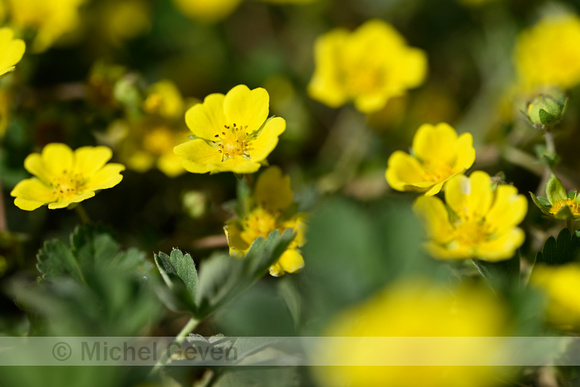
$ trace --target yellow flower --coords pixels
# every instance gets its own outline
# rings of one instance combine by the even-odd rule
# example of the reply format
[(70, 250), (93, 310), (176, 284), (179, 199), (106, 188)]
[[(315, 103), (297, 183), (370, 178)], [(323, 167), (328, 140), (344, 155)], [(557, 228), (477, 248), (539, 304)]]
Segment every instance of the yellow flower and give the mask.
[(414, 204), (414, 210), (422, 217), (430, 240), (425, 245), (430, 254), (439, 259), (460, 259), (477, 258), (488, 261), (497, 261), (511, 258), (519, 246), (524, 242), (525, 234), (517, 225), (524, 219), (527, 211), (527, 199), (522, 195), (518, 194), (517, 189), (511, 185), (501, 184), (493, 191), (491, 177), (483, 171), (475, 171), (469, 178), (460, 174), (449, 181), (445, 193), (446, 205), (437, 197), (419, 197)]
[(305, 243), (305, 213), (292, 213), (291, 208), (294, 204), (289, 175), (283, 175), (279, 167), (274, 166), (268, 168), (259, 176), (254, 193), (254, 203), (250, 207), (250, 211), (243, 219), (237, 218), (230, 220), (224, 228), (230, 248), (230, 254), (234, 256), (243, 257), (257, 238), (262, 237), (266, 238), (271, 231), (278, 230), (282, 232), (290, 227), (297, 234), (289, 247), (280, 257), (278, 261), (269, 268), (270, 275), (277, 277), (287, 273), (295, 273), (304, 267), (304, 261), (299, 249)]
[(426, 197), (437, 194), (448, 180), (457, 175), (463, 173), (472, 166), (475, 159), (475, 150), (472, 144), (473, 140), (471, 134), (465, 133), (458, 136), (454, 129), (447, 124), (441, 123), (435, 126), (428, 124), (422, 125), (414, 136), (411, 155), (401, 151), (396, 151), (390, 156), (386, 173), (386, 180), (393, 189), (400, 191), (406, 191), (425, 192)]
[(531, 284), (543, 290), (548, 295), (547, 316), (548, 321), (561, 328), (567, 330), (576, 328), (580, 328), (580, 299), (576, 296), (578, 288), (580, 288), (580, 264), (574, 262), (556, 266), (538, 265), (534, 267), (530, 280)]
[(173, 0), (178, 9), (185, 15), (193, 20), (209, 22), (215, 22), (225, 18), (231, 14), (238, 6), (242, 0)]
[(193, 173), (215, 173), (229, 171), (240, 174), (256, 172), (268, 155), (277, 145), (279, 135), (284, 132), (286, 125), (285, 120), (279, 117), (267, 119), (269, 107), (269, 94), (264, 88), (258, 88), (251, 90), (245, 85), (238, 85), (232, 89), (225, 95), (216, 93), (207, 96), (202, 104), (195, 105), (186, 112), (186, 122), (194, 137), (191, 141), (178, 145), (174, 150), (175, 154), (183, 158), (182, 164), (185, 169)]
[(185, 106), (182, 96), (180, 92), (173, 82), (167, 80), (163, 80), (152, 85), (149, 89), (148, 94), (143, 104), (143, 109), (146, 113), (153, 114), (158, 114), (167, 118), (173, 118), (182, 117)]
[[(498, 342), (494, 337), (506, 334), (507, 314), (505, 308), (485, 288), (471, 287), (459, 287), (454, 289), (421, 279), (410, 278), (402, 282), (395, 283), (362, 304), (351, 307), (337, 316), (322, 336), (331, 336), (345, 339), (332, 341), (317, 352), (316, 361), (325, 364), (369, 364), (369, 366), (341, 366), (316, 368), (318, 378), (323, 386), (380, 386), (463, 387), (490, 386), (499, 373), (503, 372), (500, 367), (496, 368), (481, 366), (460, 366), (479, 359), (491, 361)], [(431, 337), (458, 337), (451, 344), (443, 346), (435, 345), (413, 345), (412, 337), (426, 338)], [(381, 338), (401, 337), (401, 347), (381, 345)], [(446, 362), (459, 364), (456, 366), (420, 366), (421, 362)], [(477, 347), (470, 346), (470, 337), (489, 337), (489, 341), (477, 341)], [(416, 366), (370, 366), (379, 362), (408, 364)]]
[(318, 38), (314, 46), (316, 68), (307, 89), (311, 97), (333, 108), (337, 108), (352, 100), (359, 111), (366, 113), (374, 112), (382, 109), (390, 98), (405, 94), (406, 90), (420, 85), (425, 78), (427, 66), (426, 54), (421, 50), (407, 46), (403, 38), (392, 26), (380, 20), (374, 19), (365, 23), (352, 33), (343, 29), (335, 29)]
[(580, 83), (580, 18), (572, 14), (564, 14), (545, 17), (534, 26), (521, 32), (517, 39), (514, 54), (515, 67), (520, 78), (525, 87), (533, 88), (538, 86), (549, 85), (570, 88)]
[(124, 165), (106, 162), (113, 156), (110, 148), (103, 146), (78, 148), (73, 152), (66, 144), (52, 143), (44, 147), (41, 154), (34, 153), (25, 158), (24, 167), (36, 177), (23, 180), (17, 184), (10, 194), (15, 197), (15, 205), (21, 209), (31, 211), (47, 203), (49, 209), (64, 208), (73, 203), (77, 203), (94, 196), (96, 191), (112, 187), (118, 184), (122, 179), (120, 172), (125, 169)]
[(23, 40), (19, 39), (14, 39), (13, 32), (10, 28), (0, 28), (0, 47), (2, 47), (2, 53), (0, 56), (0, 76), (12, 70), (17, 63), (21, 60), (25, 50), (25, 44)]
[(46, 50), (65, 34), (73, 31), (78, 27), (80, 20), (78, 9), (85, 0), (7, 0), (10, 5), (11, 12), (10, 15), (11, 24), (15, 27), (20, 28), (34, 28), (37, 32), (32, 48), (37, 52)]

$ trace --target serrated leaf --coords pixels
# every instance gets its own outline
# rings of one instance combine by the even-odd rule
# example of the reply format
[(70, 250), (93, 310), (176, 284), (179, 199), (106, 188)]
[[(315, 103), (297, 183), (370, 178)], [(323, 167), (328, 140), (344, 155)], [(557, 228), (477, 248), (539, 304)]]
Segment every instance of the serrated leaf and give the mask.
[(217, 255), (206, 261), (201, 267), (199, 275), (199, 284), (197, 296), (197, 304), (199, 308), (197, 318), (203, 318), (210, 314), (218, 308), (243, 292), (266, 273), (269, 267), (277, 261), (279, 257), (287, 248), (295, 236), (291, 229), (287, 229), (281, 236), (277, 229), (270, 233), (265, 241), (263, 237), (257, 238), (244, 258), (234, 258), (227, 255)]
[(553, 205), (559, 202), (567, 199), (567, 194), (560, 180), (559, 180), (553, 173), (547, 183), (546, 190), (547, 198), (552, 205)]
[(551, 206), (550, 202), (545, 198), (536, 196), (534, 193), (530, 192), (529, 193), (535, 205), (546, 215), (550, 215), (552, 214), (548, 211)]
[(72, 277), (79, 282), (84, 282), (83, 275), (77, 261), (69, 248), (59, 240), (47, 241), (37, 255), (37, 268), (41, 274), (41, 278), (48, 280), (53, 280), (60, 277), (64, 277), (68, 276)]
[(175, 249), (168, 255), (162, 252), (153, 256), (158, 269), (164, 281), (170, 290), (174, 298), (168, 306), (172, 309), (183, 310), (195, 314), (197, 310), (196, 301), (195, 301), (198, 288), (198, 279), (197, 272), (193, 260), (189, 254), (183, 254), (179, 249)]
[(537, 253), (536, 258), (536, 264), (541, 263), (549, 265), (558, 265), (567, 263), (575, 260), (580, 244), (580, 239), (577, 234), (571, 234), (568, 228), (565, 228), (561, 230), (556, 239), (552, 236), (547, 239), (543, 247), (542, 251)]

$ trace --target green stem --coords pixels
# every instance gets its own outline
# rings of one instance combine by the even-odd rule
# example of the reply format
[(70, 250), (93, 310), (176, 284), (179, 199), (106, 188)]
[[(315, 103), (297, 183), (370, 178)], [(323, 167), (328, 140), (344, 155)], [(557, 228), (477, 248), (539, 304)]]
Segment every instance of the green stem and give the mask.
[[(175, 338), (174, 342), (180, 345), (184, 342), (186, 338), (195, 328), (199, 324), (200, 320), (198, 320), (192, 317)], [(154, 375), (164, 366), (169, 363), (170, 356), (173, 354), (166, 351), (157, 362), (152, 370), (151, 369), (150, 375)], [(171, 348), (175, 348), (172, 345)]]
[[(551, 155), (556, 154), (556, 150), (555, 145), (553, 134), (548, 127), (544, 130), (544, 134), (546, 146), (546, 153)], [(538, 194), (542, 194), (545, 190), (548, 182), (553, 172), (550, 166), (546, 165), (546, 167), (544, 170), (540, 184), (538, 186)]]
[(90, 220), (86, 211), (80, 202), (74, 208), (77, 213), (83, 224), (89, 224), (90, 222)]

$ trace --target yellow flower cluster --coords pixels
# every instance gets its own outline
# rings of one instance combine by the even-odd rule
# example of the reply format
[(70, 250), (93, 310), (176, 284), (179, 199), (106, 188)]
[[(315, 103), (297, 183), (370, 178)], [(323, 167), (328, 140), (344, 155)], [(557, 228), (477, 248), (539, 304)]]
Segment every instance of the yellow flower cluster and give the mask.
[(115, 121), (110, 128), (110, 133), (120, 132), (123, 138), (119, 145), (119, 157), (129, 168), (138, 172), (145, 172), (155, 167), (169, 177), (174, 177), (184, 173), (185, 169), (181, 165), (181, 158), (174, 154), (173, 150), (188, 134), (187, 128), (182, 122), (185, 109), (185, 103), (177, 87), (171, 81), (165, 80), (153, 84), (149, 89), (142, 107), (144, 114), (138, 117), (129, 117), (125, 120)]
[(217, 93), (207, 96), (202, 103), (194, 106), (186, 112), (186, 122), (193, 135), (193, 140), (176, 146), (174, 150), (175, 154), (183, 158), (182, 165), (188, 171), (194, 173), (215, 173), (229, 171), (241, 174), (256, 172), (269, 154), (276, 146), (278, 142), (278, 136), (285, 131), (286, 123), (284, 119), (279, 117), (268, 118), (269, 106), (269, 94), (264, 88), (258, 88), (251, 90), (245, 85), (238, 85), (232, 89), (225, 95)]
[(294, 239), (288, 248), (280, 257), (277, 263), (271, 266), (269, 270), (271, 275), (277, 277), (287, 273), (295, 273), (303, 268), (304, 262), (300, 250), (305, 240), (305, 214), (292, 211), (293, 203), (293, 193), (290, 186), (290, 178), (274, 165), (262, 172), (257, 181), (249, 212), (242, 218), (236, 218), (229, 221), (224, 228), (227, 237), (231, 256), (244, 256), (257, 238), (262, 237), (266, 238), (271, 231), (278, 230), (282, 232), (291, 227), (296, 234)]
[(521, 32), (517, 39), (514, 54), (514, 59), (516, 70), (524, 87), (531, 88), (542, 86), (557, 86), (565, 89), (573, 87), (580, 82), (580, 18), (573, 14), (564, 14), (545, 17), (532, 27)]
[(402, 95), (409, 89), (420, 85), (425, 78), (427, 66), (426, 54), (421, 50), (407, 46), (402, 36), (390, 25), (378, 19), (373, 19), (365, 23), (353, 32), (342, 29), (335, 29), (318, 38), (314, 47), (316, 69), (308, 86), (308, 92), (311, 97), (333, 108), (339, 107), (350, 101), (354, 101), (355, 107), (362, 112), (371, 113), (382, 109), (390, 98)]
[(174, 3), (181, 12), (188, 17), (194, 20), (208, 22), (215, 22), (225, 18), (228, 16), (238, 7), (242, 0), (173, 0)]
[(11, 192), (11, 196), (15, 197), (14, 204), (23, 210), (32, 211), (48, 203), (48, 209), (65, 208), (74, 203), (78, 203), (94, 196), (96, 191), (112, 187), (118, 184), (122, 179), (120, 172), (126, 168), (121, 164), (107, 163), (112, 156), (112, 152), (110, 148), (102, 146), (94, 147), (80, 147), (73, 152), (66, 144), (52, 143), (45, 146), (40, 154), (36, 153), (31, 154), (25, 159), (24, 166), (34, 177), (19, 182)]
[[(379, 362), (414, 365), (421, 361), (430, 362), (446, 361), (450, 364), (469, 364), (470, 359), (491, 359), (497, 343), (492, 340), (483, 342), (477, 347), (470, 346), (468, 337), (500, 336), (506, 333), (507, 314), (504, 308), (493, 295), (481, 288), (469, 287), (450, 288), (422, 279), (408, 279), (403, 282), (396, 283), (364, 303), (345, 310), (333, 322), (322, 336), (347, 337), (358, 337), (357, 341), (339, 340), (335, 345), (322, 347), (317, 360), (324, 364), (375, 364)], [(481, 366), (474, 367), (460, 366), (377, 366), (364, 366), (319, 367), (317, 375), (323, 386), (420, 386), (424, 387), (487, 386), (501, 373), (501, 369)], [(446, 347), (409, 345), (411, 337), (461, 337), (467, 339)], [(406, 337), (406, 346), (395, 348), (379, 344), (382, 337)]]

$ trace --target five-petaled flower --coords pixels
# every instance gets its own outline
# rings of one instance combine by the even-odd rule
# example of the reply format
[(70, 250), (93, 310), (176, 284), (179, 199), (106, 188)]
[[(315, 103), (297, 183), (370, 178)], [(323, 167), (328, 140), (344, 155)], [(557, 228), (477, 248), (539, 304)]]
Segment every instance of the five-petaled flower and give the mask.
[(299, 248), (304, 244), (305, 222), (305, 214), (293, 212), (293, 194), (291, 189), (289, 176), (283, 174), (279, 167), (273, 166), (268, 168), (258, 177), (252, 202), (249, 206), (250, 210), (243, 218), (235, 218), (229, 221), (224, 228), (230, 249), (230, 254), (234, 256), (243, 257), (256, 239), (260, 236), (266, 238), (271, 231), (278, 230), (282, 232), (291, 227), (296, 234), (288, 249), (281, 255), (279, 259), (269, 270), (270, 274), (277, 277), (287, 273), (295, 273), (304, 267), (304, 261)]
[(33, 153), (25, 159), (24, 166), (34, 177), (19, 182), (10, 194), (15, 197), (14, 204), (22, 210), (32, 211), (47, 203), (49, 209), (65, 208), (71, 204), (80, 202), (94, 196), (96, 191), (112, 187), (118, 184), (122, 179), (120, 172), (125, 169), (124, 165), (106, 162), (113, 156), (110, 148), (103, 146), (92, 147), (88, 146), (78, 148), (74, 152), (66, 144), (52, 143), (45, 146), (41, 153)]
[(394, 152), (389, 158), (386, 173), (386, 180), (393, 189), (400, 191), (406, 191), (425, 192), (426, 197), (437, 194), (448, 180), (457, 175), (463, 173), (474, 164), (475, 156), (475, 150), (472, 145), (473, 141), (471, 134), (465, 133), (458, 136), (455, 130), (446, 123), (441, 123), (435, 126), (428, 124), (422, 125), (414, 136), (411, 155), (401, 151)]
[(186, 122), (193, 135), (193, 140), (180, 144), (174, 148), (174, 153), (183, 158), (182, 165), (188, 171), (194, 173), (215, 173), (229, 171), (240, 174), (256, 172), (269, 154), (277, 145), (279, 135), (284, 132), (286, 125), (285, 119), (278, 117), (268, 118), (269, 102), (268, 92), (262, 88), (258, 88), (251, 90), (245, 85), (238, 85), (232, 89), (225, 95), (217, 93), (207, 96), (203, 103), (195, 105), (186, 112)]
[(20, 39), (14, 39), (12, 29), (4, 27), (6, 28), (0, 28), (0, 47), (2, 47), (2, 53), (0, 56), (0, 76), (12, 70), (16, 64), (20, 61), (25, 51), (25, 42)]
[(371, 113), (382, 109), (390, 98), (403, 95), (407, 89), (419, 86), (425, 78), (427, 67), (426, 54), (421, 50), (407, 46), (403, 37), (390, 25), (381, 20), (374, 19), (365, 23), (352, 33), (343, 29), (335, 29), (318, 38), (314, 47), (316, 67), (308, 88), (309, 96), (333, 108), (337, 108), (352, 100), (358, 110), (364, 113)]
[(516, 226), (525, 218), (527, 210), (527, 202), (525, 197), (517, 192), (516, 187), (500, 183), (494, 191), (490, 175), (481, 171), (476, 171), (469, 177), (460, 174), (449, 181), (445, 191), (446, 205), (437, 197), (419, 197), (414, 204), (414, 209), (424, 221), (429, 240), (425, 245), (429, 253), (438, 259), (463, 259), (476, 258), (488, 261), (497, 261), (511, 258), (524, 241), (525, 237), (524, 231)]

